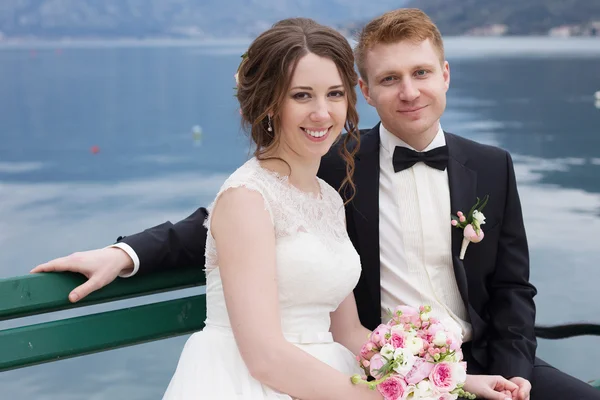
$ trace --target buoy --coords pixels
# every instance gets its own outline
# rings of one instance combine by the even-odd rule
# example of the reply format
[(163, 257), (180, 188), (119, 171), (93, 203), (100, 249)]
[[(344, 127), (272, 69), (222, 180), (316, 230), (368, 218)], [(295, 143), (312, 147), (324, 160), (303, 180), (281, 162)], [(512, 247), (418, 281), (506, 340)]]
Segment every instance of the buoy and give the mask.
[(596, 100), (600, 100), (600, 90), (598, 91), (596, 91), (595, 94), (595, 98)]
[(203, 138), (202, 129), (199, 125), (194, 125), (192, 128), (192, 134), (194, 146), (201, 146)]
[(192, 127), (192, 132), (194, 140), (198, 140), (202, 139), (202, 128), (198, 125), (196, 125)]
[(90, 150), (92, 154), (96, 154), (100, 151), (99, 146), (95, 145), (93, 146), (92, 146)]

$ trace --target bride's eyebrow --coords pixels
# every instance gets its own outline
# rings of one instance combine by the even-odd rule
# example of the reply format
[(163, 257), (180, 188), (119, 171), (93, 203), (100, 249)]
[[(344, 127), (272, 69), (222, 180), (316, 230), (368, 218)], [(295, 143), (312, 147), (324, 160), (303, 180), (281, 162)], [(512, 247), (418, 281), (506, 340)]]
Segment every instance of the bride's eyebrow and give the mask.
[[(304, 90), (313, 90), (313, 88), (309, 86), (297, 86), (290, 89), (291, 90), (299, 89)], [(330, 87), (329, 86), (328, 90), (343, 88), (343, 85), (335, 85)]]

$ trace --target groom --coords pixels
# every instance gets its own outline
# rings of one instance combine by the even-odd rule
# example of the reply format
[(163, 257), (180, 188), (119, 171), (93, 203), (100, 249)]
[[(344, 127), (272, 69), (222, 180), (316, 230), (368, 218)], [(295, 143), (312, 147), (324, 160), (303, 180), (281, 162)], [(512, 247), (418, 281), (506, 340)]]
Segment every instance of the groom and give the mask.
[[(439, 31), (425, 14), (415, 9), (401, 9), (386, 13), (370, 22), (361, 33), (356, 51), (360, 88), (368, 103), (377, 109), (382, 123), (363, 133), (355, 167), (356, 196), (346, 207), (347, 228), (350, 238), (360, 255), (363, 269), (355, 294), (361, 322), (371, 330), (380, 323), (385, 310), (400, 304), (430, 304), (438, 318), (452, 318), (462, 328), (465, 342), (463, 349), (470, 373), (503, 375), (519, 385), (519, 399), (544, 399), (600, 399), (600, 391), (559, 371), (536, 358), (534, 287), (529, 282), (529, 256), (521, 209), (511, 157), (506, 151), (467, 140), (442, 130), (439, 120), (445, 109), (450, 76)], [(135, 273), (186, 265), (203, 265), (206, 231), (203, 225), (207, 210), (200, 208), (188, 218), (173, 225), (168, 222), (134, 235), (119, 239), (117, 245), (131, 256)], [(460, 258), (463, 230), (450, 224), (450, 215), (461, 211), (466, 214), (478, 200), (490, 196), (484, 210), (483, 241), (467, 245), (465, 256)], [(318, 175), (337, 189), (345, 176), (345, 164), (333, 148), (323, 159)]]

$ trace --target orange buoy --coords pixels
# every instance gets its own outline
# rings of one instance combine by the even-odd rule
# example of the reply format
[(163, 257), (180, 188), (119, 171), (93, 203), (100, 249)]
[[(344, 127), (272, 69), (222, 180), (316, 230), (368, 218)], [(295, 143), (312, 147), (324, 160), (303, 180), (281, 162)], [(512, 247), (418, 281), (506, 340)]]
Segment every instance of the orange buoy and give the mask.
[(100, 151), (99, 146), (95, 145), (93, 146), (92, 146), (90, 150), (92, 154), (96, 154)]

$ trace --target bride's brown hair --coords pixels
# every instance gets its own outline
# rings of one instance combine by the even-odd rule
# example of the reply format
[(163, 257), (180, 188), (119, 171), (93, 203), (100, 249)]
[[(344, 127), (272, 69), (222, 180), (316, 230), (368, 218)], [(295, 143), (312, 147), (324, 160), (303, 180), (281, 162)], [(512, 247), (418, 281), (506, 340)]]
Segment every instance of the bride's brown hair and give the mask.
[[(333, 29), (306, 18), (292, 18), (280, 21), (264, 32), (253, 41), (243, 59), (238, 70), (237, 97), (239, 101), (243, 125), (250, 134), (253, 141), (257, 146), (254, 155), (260, 159), (279, 145), (280, 137), (276, 134), (280, 121), (280, 109), (287, 92), (298, 61), (304, 56), (309, 53), (332, 60), (335, 64), (342, 79), (348, 102), (347, 118), (344, 127), (347, 133), (343, 137), (343, 142), (339, 147), (340, 153), (346, 164), (346, 175), (339, 190), (349, 194), (345, 196), (347, 202), (353, 198), (356, 189), (352, 179), (354, 171), (354, 156), (358, 150), (360, 137), (358, 126), (359, 117), (356, 108), (357, 97), (355, 89), (358, 78), (354, 68), (353, 50), (345, 37)], [(273, 129), (268, 131), (270, 114)], [(347, 186), (351, 192), (346, 191)]]

